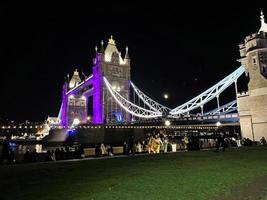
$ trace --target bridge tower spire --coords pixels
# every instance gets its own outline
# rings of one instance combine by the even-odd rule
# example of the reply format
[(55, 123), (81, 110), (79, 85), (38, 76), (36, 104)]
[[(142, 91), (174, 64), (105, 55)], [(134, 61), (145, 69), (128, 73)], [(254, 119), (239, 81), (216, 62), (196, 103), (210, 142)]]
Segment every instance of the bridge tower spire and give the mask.
[(260, 32), (258, 33), (263, 32), (267, 33), (267, 24), (265, 22), (263, 11), (261, 11), (260, 22), (261, 20), (261, 26), (259, 31)]
[(241, 58), (239, 60), (244, 67), (246, 74), (249, 78), (248, 88), (248, 92), (240, 94), (239, 93), (237, 101), (240, 118), (240, 121), (242, 136), (246, 138), (250, 138), (256, 141), (260, 140), (262, 136), (267, 137), (267, 108), (266, 104), (267, 100), (267, 25), (264, 21), (264, 16), (262, 11), (261, 14), (261, 27), (259, 32), (246, 37), (244, 43), (239, 45), (240, 56)]

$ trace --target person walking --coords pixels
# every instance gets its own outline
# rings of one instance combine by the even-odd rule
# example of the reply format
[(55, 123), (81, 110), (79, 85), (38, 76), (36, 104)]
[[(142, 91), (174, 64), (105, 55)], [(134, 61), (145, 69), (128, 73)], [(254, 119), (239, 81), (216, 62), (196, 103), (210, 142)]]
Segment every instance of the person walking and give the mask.
[(11, 136), (7, 135), (9, 136), (6, 136), (6, 138), (3, 143), (2, 151), (2, 155), (0, 159), (0, 163), (1, 165), (3, 161), (6, 160), (7, 160), (7, 161), (9, 164), (12, 163), (11, 158), (11, 151), (10, 144)]

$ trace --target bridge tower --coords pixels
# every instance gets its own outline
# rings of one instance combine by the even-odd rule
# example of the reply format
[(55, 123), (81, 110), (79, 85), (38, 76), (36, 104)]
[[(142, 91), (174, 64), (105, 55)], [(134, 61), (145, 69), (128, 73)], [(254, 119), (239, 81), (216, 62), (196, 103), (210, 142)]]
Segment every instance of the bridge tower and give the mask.
[[(78, 87), (81, 81), (81, 77), (80, 79), (79, 73), (76, 68), (74, 72), (72, 77), (70, 81), (66, 81), (63, 86), (62, 94), (62, 98), (61, 117), (61, 124), (65, 127), (69, 126), (75, 123), (85, 122), (85, 121), (87, 117), (87, 98), (82, 90), (80, 90), (74, 93), (73, 90)], [(76, 122), (74, 121), (76, 118)]]
[[(62, 97), (62, 104), (60, 112), (61, 124), (66, 127), (81, 123), (88, 123), (88, 110), (91, 110), (94, 124), (99, 124), (122, 121), (129, 121), (130, 117), (125, 111), (121, 109), (107, 89), (103, 81), (104, 76), (111, 84), (113, 89), (120, 93), (124, 98), (129, 99), (130, 97), (130, 59), (128, 53), (128, 49), (126, 46), (126, 52), (123, 59), (116, 46), (115, 41), (111, 36), (105, 49), (104, 49), (102, 40), (100, 52), (96, 49), (96, 55), (93, 60), (92, 75), (86, 77), (82, 81), (77, 70), (76, 69), (71, 79), (66, 81), (63, 86)], [(94, 102), (90, 104), (92, 108), (89, 107), (89, 100)], [(91, 99), (88, 97), (94, 97)]]
[(129, 115), (116, 103), (114, 99), (109, 93), (103, 82), (103, 77), (104, 75), (111, 84), (113, 89), (120, 93), (123, 97), (129, 100), (130, 98), (130, 60), (128, 52), (128, 48), (127, 46), (124, 58), (122, 58), (121, 52), (118, 51), (115, 41), (111, 35), (105, 50), (103, 46), (104, 44), (102, 40), (101, 44), (101, 48), (99, 53), (96, 47), (96, 56), (93, 60), (93, 84), (94, 88), (93, 93), (93, 117), (94, 123), (108, 123), (116, 121), (129, 121)]
[(242, 137), (251, 139), (254, 141), (259, 141), (261, 137), (267, 138), (267, 25), (264, 20), (264, 16), (261, 11), (261, 27), (259, 32), (246, 37), (244, 43), (239, 44), (240, 58), (239, 60), (244, 67), (247, 76), (249, 77), (248, 90), (247, 92), (239, 93), (237, 99)]

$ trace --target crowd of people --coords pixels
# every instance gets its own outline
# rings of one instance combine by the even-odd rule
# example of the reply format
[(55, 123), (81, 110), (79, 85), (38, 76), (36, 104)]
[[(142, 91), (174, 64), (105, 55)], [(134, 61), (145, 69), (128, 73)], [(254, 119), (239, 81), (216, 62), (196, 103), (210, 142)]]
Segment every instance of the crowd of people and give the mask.
[[(194, 137), (189, 138), (186, 135), (178, 140), (173, 140), (169, 137), (163, 134), (155, 133), (147, 134), (147, 138), (144, 140), (136, 141), (133, 135), (130, 136), (127, 141), (124, 141), (122, 146), (124, 155), (132, 155), (140, 153), (144, 153), (155, 154), (162, 153), (179, 150), (198, 150), (204, 148), (205, 145), (201, 139)], [(24, 154), (24, 162), (50, 161), (54, 161), (70, 159), (75, 159), (84, 158), (85, 156), (84, 150), (82, 146), (76, 146), (74, 150), (70, 150), (68, 146), (54, 149), (48, 149), (42, 156), (34, 149), (27, 148)], [(209, 144), (209, 147), (215, 147), (215, 152), (223, 151), (224, 153), (226, 147), (233, 146), (251, 146), (254, 144), (253, 141), (248, 138), (238, 139), (226, 137), (225, 133), (221, 132), (216, 134), (214, 139), (212, 139), (214, 142), (214, 146)], [(0, 164), (6, 160), (9, 164), (15, 163), (15, 156), (13, 148), (11, 146), (11, 137), (7, 136), (2, 145), (2, 152), (0, 155)], [(100, 143), (95, 145), (95, 157), (108, 156), (114, 156), (113, 145), (109, 144)], [(263, 136), (260, 140), (260, 145), (265, 145), (267, 144), (266, 140)]]

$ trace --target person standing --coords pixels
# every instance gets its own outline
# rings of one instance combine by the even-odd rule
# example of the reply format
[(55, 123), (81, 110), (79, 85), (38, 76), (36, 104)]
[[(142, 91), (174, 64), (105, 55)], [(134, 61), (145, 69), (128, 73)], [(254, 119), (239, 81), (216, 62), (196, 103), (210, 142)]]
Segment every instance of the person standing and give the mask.
[(9, 164), (12, 163), (10, 156), (11, 151), (10, 144), (11, 137), (10, 136), (6, 136), (6, 138), (4, 142), (3, 143), (2, 151), (2, 155), (0, 159), (0, 163), (1, 165), (3, 161), (6, 160), (7, 160), (7, 161)]
[(128, 154), (128, 145), (126, 141), (124, 141), (123, 146), (123, 154), (126, 155)]
[(165, 136), (163, 142), (163, 152), (166, 153), (167, 151), (168, 144), (168, 140), (167, 136)]
[(130, 155), (130, 153), (134, 155), (135, 154), (135, 150), (134, 137), (132, 134), (129, 139), (128, 145), (128, 149), (129, 153)]

